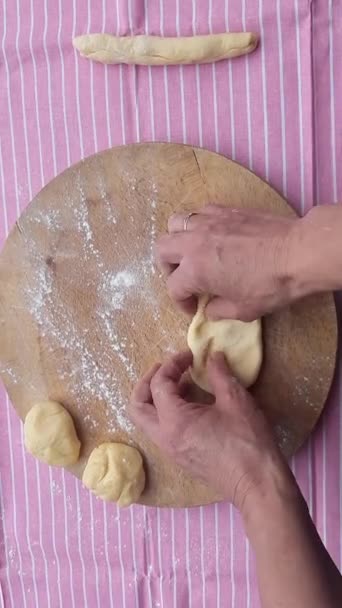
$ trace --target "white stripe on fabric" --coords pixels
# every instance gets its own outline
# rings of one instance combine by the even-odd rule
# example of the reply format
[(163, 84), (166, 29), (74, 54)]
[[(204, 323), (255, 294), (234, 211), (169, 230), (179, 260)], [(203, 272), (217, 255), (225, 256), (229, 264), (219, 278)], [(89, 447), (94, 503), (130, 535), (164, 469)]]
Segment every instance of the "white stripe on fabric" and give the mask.
[(40, 498), (42, 496), (40, 479), (39, 470), (39, 464), (40, 463), (36, 462), (37, 487), (38, 493), (38, 506), (39, 528), (39, 538), (40, 548), (43, 556), (44, 564), (44, 568), (46, 584), (47, 598), (47, 602), (48, 608), (50, 608), (51, 604), (50, 589), (48, 571), (48, 560), (46, 556), (45, 550), (43, 547), (43, 527), (42, 523), (43, 521), (42, 506)]
[[(80, 103), (79, 90), (79, 77), (78, 58), (75, 50), (74, 52), (75, 64), (75, 81), (76, 103), (77, 115), (78, 131), (80, 143), (81, 157), (84, 158), (84, 149), (83, 134), (81, 120)], [(74, 38), (76, 34), (76, 0), (73, 0), (73, 13), (72, 34), (72, 38)]]
[[(134, 65), (128, 66), (129, 70), (129, 74), (132, 76), (133, 82), (133, 103), (136, 103), (134, 108), (135, 112), (136, 134), (136, 141), (140, 143), (140, 136), (139, 113), (138, 109), (137, 86), (137, 74), (138, 66)], [(132, 0), (128, 0), (128, 15), (129, 27), (131, 35), (134, 35), (134, 25), (132, 11), (133, 11), (132, 6)]]
[[(245, 65), (246, 87), (246, 93), (247, 115), (247, 121), (248, 143), (248, 165), (250, 170), (253, 171), (253, 159), (252, 138), (251, 115), (251, 105), (250, 86), (250, 82), (249, 57), (247, 54), (245, 57)], [(247, 30), (246, 17), (246, 0), (242, 0), (242, 20), (243, 30), (246, 31)]]
[(88, 607), (88, 602), (86, 588), (85, 566), (83, 556), (81, 542), (81, 522), (82, 518), (80, 502), (80, 497), (78, 485), (78, 479), (75, 478), (74, 482), (75, 484), (76, 499), (77, 511), (77, 526), (78, 544), (78, 548), (81, 566), (82, 574), (82, 588), (84, 600), (84, 605)]
[[(66, 488), (66, 483), (65, 479), (64, 470), (61, 470), (61, 477), (63, 493), (64, 512), (65, 528), (64, 538), (67, 558), (68, 559), (70, 578), (70, 585), (72, 604), (73, 608), (76, 607), (74, 591), (73, 576), (73, 565), (70, 554), (68, 536), (69, 531), (68, 520), (68, 516), (66, 500), (67, 493)], [(38, 495), (41, 496), (40, 490)], [(40, 505), (40, 499), (39, 502)]]
[[(112, 146), (112, 138), (110, 122), (109, 103), (109, 95), (108, 76), (108, 72), (109, 66), (104, 64), (103, 69), (104, 67), (105, 92), (105, 101), (106, 111), (107, 125), (108, 145), (110, 149)], [(103, 18), (102, 19), (102, 32), (105, 32), (106, 26), (106, 0), (103, 0), (102, 5)]]
[[(98, 150), (98, 144), (95, 114), (94, 88), (94, 62), (90, 61), (88, 64), (90, 68), (90, 95), (91, 105), (92, 125), (93, 129), (94, 151), (97, 152)], [(88, 8), (87, 6), (88, 14), (87, 29), (87, 33), (91, 33), (91, 5), (90, 0), (88, 0)]]
[[(51, 139), (54, 143), (54, 127), (53, 114), (52, 107), (53, 107), (51, 95), (51, 74), (50, 63), (47, 48), (47, 35), (48, 19), (48, 15), (47, 0), (44, 0), (44, 19), (43, 42), (43, 46), (47, 69), (47, 83), (48, 97), (49, 115), (51, 135)], [(56, 149), (55, 145), (52, 145), (52, 152), (54, 171), (57, 176), (57, 170)]]
[[(183, 143), (187, 142), (186, 126), (185, 111), (185, 104), (184, 81), (184, 73), (183, 69), (183, 65), (178, 66), (180, 78), (181, 100), (182, 125), (182, 135)], [(176, 0), (176, 30), (177, 36), (180, 36), (180, 0)]]
[(108, 548), (108, 542), (109, 534), (108, 527), (107, 508), (107, 504), (103, 501), (103, 511), (104, 533), (104, 549), (107, 569), (108, 575), (108, 583), (110, 602), (110, 608), (114, 608), (113, 593), (113, 588), (112, 571), (110, 563)]
[[(148, 548), (147, 555), (148, 560), (147, 567), (147, 577), (148, 585), (147, 583), (148, 594), (149, 606), (153, 606), (152, 600), (151, 581), (152, 565), (150, 551)], [(146, 506), (142, 506), (143, 511), (144, 533), (147, 538), (150, 538), (150, 532), (148, 526), (147, 515), (147, 511)], [(150, 542), (146, 540), (145, 542), (146, 544)]]
[(185, 515), (185, 535), (186, 547), (185, 549), (186, 553), (185, 557), (186, 563), (186, 571), (188, 586), (188, 594), (189, 606), (192, 606), (192, 590), (191, 575), (190, 562), (191, 564), (190, 555), (190, 536), (189, 513), (189, 509), (185, 509), (184, 513)]
[(304, 215), (305, 209), (305, 186), (304, 173), (305, 169), (304, 150), (303, 104), (302, 89), (302, 77), (301, 60), (300, 37), (300, 28), (299, 17), (298, 0), (294, 0), (295, 8), (296, 36), (296, 49), (297, 71), (298, 93), (299, 124), (300, 161), (300, 170), (301, 192), (301, 214)]
[(122, 604), (123, 608), (126, 608), (126, 598), (125, 591), (126, 587), (125, 582), (125, 573), (122, 552), (122, 544), (121, 527), (120, 514), (120, 510), (118, 506), (116, 506), (116, 510), (117, 514), (116, 516), (118, 535), (118, 551), (119, 559), (121, 574), (122, 596)]
[[(235, 130), (234, 104), (233, 87), (232, 62), (228, 60), (228, 78), (229, 82), (230, 116), (231, 138), (231, 156), (234, 161), (236, 158), (236, 153)], [(225, 23), (226, 31), (229, 31), (229, 20), (228, 1), (227, 1), (225, 13)]]
[(120, 98), (120, 112), (121, 118), (122, 136), (122, 140), (123, 144), (126, 144), (125, 120), (124, 109), (124, 104), (123, 83), (123, 67), (120, 63), (119, 70), (119, 76)]
[(104, 65), (105, 90), (105, 103), (106, 107), (107, 127), (108, 143), (108, 147), (111, 148), (113, 144), (112, 140), (112, 136), (110, 123), (109, 102), (109, 96), (108, 75), (109, 65)]
[[(195, 66), (196, 86), (197, 108), (198, 123), (199, 143), (200, 147), (203, 147), (202, 121), (201, 112), (201, 101), (200, 78), (200, 67), (197, 63)], [(193, 35), (196, 35), (196, 0), (192, 0), (192, 31)]]
[[(123, 87), (123, 67), (121, 63), (119, 66), (119, 80), (120, 102), (120, 112), (121, 120), (122, 140), (122, 144), (126, 144), (125, 121), (124, 110)], [(116, 24), (117, 36), (120, 30), (120, 17), (119, 4), (119, 0), (116, 0)]]
[[(10, 133), (12, 154), (13, 164), (13, 169), (15, 185), (16, 203), (16, 210), (17, 216), (19, 219), (20, 213), (19, 200), (17, 188), (18, 183), (18, 179), (16, 165), (16, 156), (13, 123), (12, 104), (11, 93), (10, 76), (5, 44), (7, 31), (6, 24), (6, 19), (4, 19), (4, 26), (2, 42), (2, 52), (4, 60), (5, 66), (6, 75), (7, 87), (8, 94), (6, 95), (7, 99), (9, 119)], [(3, 9), (5, 15), (6, 13), (6, 0), (3, 0)]]
[(235, 602), (236, 592), (235, 587), (234, 564), (234, 540), (233, 533), (234, 535), (233, 528), (234, 530), (233, 521), (233, 506), (229, 505), (230, 531), (230, 562), (231, 584), (231, 608), (235, 608)]
[[(166, 117), (166, 123), (167, 141), (171, 141), (170, 117), (169, 93), (168, 90), (168, 71), (167, 66), (163, 66), (164, 86), (165, 99)], [(159, 0), (160, 14), (160, 32), (161, 36), (164, 36), (164, 9), (163, 0)]]
[(97, 605), (101, 607), (100, 597), (99, 590), (100, 592), (99, 581), (98, 565), (97, 563), (95, 547), (95, 523), (94, 516), (93, 501), (96, 498), (89, 492), (90, 516), (90, 520), (91, 542), (91, 548), (94, 566), (95, 574), (95, 581), (96, 593)]
[[(149, 93), (150, 104), (151, 126), (152, 137), (152, 141), (155, 141), (155, 132), (154, 109), (153, 91), (152, 74), (152, 70), (151, 66), (148, 66)], [(149, 23), (148, 8), (148, 4), (147, 0), (144, 0), (145, 24), (145, 34), (149, 35)]]
[(21, 60), (19, 48), (20, 22), (20, 4), (17, 0), (16, 5), (17, 20), (16, 23), (16, 32), (15, 43), (17, 59), (18, 59), (20, 77), (21, 103), (22, 108), (23, 126), (24, 139), (25, 153), (25, 158), (27, 170), (28, 189), (30, 201), (32, 198), (32, 189), (30, 156), (29, 153), (28, 144), (27, 125), (25, 107), (25, 87), (24, 83), (22, 62)]
[(215, 61), (212, 65), (213, 88), (213, 94), (214, 116), (214, 123), (215, 145), (215, 152), (219, 152), (219, 147), (218, 124), (218, 119), (217, 96), (217, 88), (216, 69), (216, 65)]
[[(10, 572), (8, 565), (7, 560), (9, 553), (9, 549), (7, 545), (7, 537), (6, 526), (5, 521), (6, 521), (4, 505), (3, 498), (3, 491), (1, 475), (0, 476), (0, 517), (2, 517), (2, 528), (4, 543), (4, 548), (6, 556), (6, 559), (3, 558), (3, 566), (2, 568), (5, 573), (11, 604), (14, 608), (15, 605), (12, 587)], [(0, 583), (0, 594), (1, 604), (2, 608), (5, 608), (4, 600), (2, 595), (1, 582)], [(2, 166), (0, 162), (0, 169)]]
[(172, 507), (171, 512), (171, 524), (172, 546), (172, 562), (174, 570), (173, 589), (173, 608), (177, 608), (177, 566), (176, 562), (175, 543), (175, 527), (174, 514), (174, 510)]
[(157, 515), (158, 537), (158, 560), (160, 577), (159, 581), (160, 597), (160, 608), (164, 608), (163, 591), (163, 577), (164, 579), (163, 572), (162, 561), (161, 540), (161, 531), (160, 512), (160, 508), (157, 508)]
[(251, 595), (250, 574), (250, 547), (248, 539), (246, 537), (245, 542), (245, 553), (246, 575), (246, 608), (250, 608), (251, 604)]
[(2, 142), (0, 137), (0, 169), (1, 183), (2, 205), (4, 223), (5, 239), (7, 239), (9, 228), (8, 217), (6, 203), (6, 196), (4, 180), (3, 158), (2, 153)]
[(201, 125), (201, 103), (200, 82), (200, 66), (197, 64), (195, 68), (196, 72), (196, 87), (197, 101), (198, 113), (199, 135), (199, 143), (200, 147), (203, 147), (203, 137)]
[[(265, 53), (265, 48), (264, 44), (261, 44), (261, 51), (262, 73), (262, 80), (263, 102), (264, 129), (264, 144), (265, 166), (265, 177), (268, 182), (269, 179), (269, 158), (268, 135), (268, 123), (267, 100), (266, 68)], [(263, 20), (263, 0), (259, 0), (259, 19), (260, 35), (262, 40), (265, 40)]]
[(138, 574), (135, 545), (135, 540), (134, 517), (134, 506), (130, 506), (130, 511), (131, 535), (132, 556), (133, 560), (134, 577), (135, 600), (135, 604), (136, 608), (139, 608), (139, 599), (138, 580), (137, 576)]
[(60, 566), (58, 553), (56, 547), (55, 521), (55, 511), (54, 498), (51, 489), (53, 486), (52, 470), (49, 466), (49, 480), (50, 486), (49, 490), (50, 498), (51, 509), (52, 519), (52, 546), (56, 565), (57, 573), (57, 577), (58, 597), (61, 607), (62, 605), (61, 578), (61, 570)]
[(283, 44), (282, 32), (280, 0), (277, 0), (277, 23), (278, 37), (279, 59), (280, 96), (281, 125), (282, 164), (282, 183), (283, 193), (286, 198), (287, 195), (287, 169), (286, 146), (286, 130), (285, 107), (284, 77), (284, 67)]
[(329, 0), (329, 65), (330, 87), (330, 106), (331, 128), (331, 142), (332, 164), (333, 199), (334, 199), (333, 203), (338, 201), (337, 184), (336, 148), (336, 135), (335, 106), (335, 94), (334, 71), (334, 59), (333, 50), (334, 44), (333, 21), (333, 1)]
[(218, 518), (218, 514), (219, 512), (217, 503), (215, 503), (215, 557), (216, 575), (216, 579), (217, 601), (217, 608), (221, 608), (220, 578), (220, 574), (219, 551), (219, 541)]
[(327, 546), (327, 520), (326, 497), (326, 432), (327, 434), (326, 425), (326, 421), (327, 420), (323, 419), (322, 432), (322, 502), (323, 536), (323, 541), (325, 546)]
[(62, 72), (61, 85), (62, 99), (63, 113), (64, 133), (67, 150), (67, 166), (70, 166), (71, 162), (70, 149), (68, 133), (67, 120), (66, 102), (65, 85), (65, 72), (64, 59), (61, 42), (62, 20), (62, 0), (59, 0), (58, 25), (57, 42), (57, 46), (58, 46), (61, 65), (61, 74)]
[(43, 164), (42, 151), (42, 147), (40, 126), (39, 113), (38, 95), (37, 76), (37, 67), (35, 57), (33, 50), (33, 42), (34, 20), (34, 11), (33, 0), (30, 0), (30, 7), (31, 19), (30, 23), (29, 46), (30, 52), (32, 60), (33, 70), (34, 89), (36, 121), (37, 125), (38, 145), (39, 161), (41, 180), (42, 185), (44, 182)]
[[(213, 95), (213, 99), (214, 121), (215, 148), (216, 153), (219, 151), (218, 123), (217, 99), (217, 91), (216, 68), (216, 64), (214, 61), (212, 64)], [(213, 33), (212, 12), (212, 0), (209, 0), (208, 13), (209, 33)]]
[(16, 552), (18, 556), (19, 568), (19, 576), (20, 582), (23, 598), (23, 606), (26, 608), (27, 606), (26, 597), (26, 593), (23, 582), (23, 562), (21, 552), (21, 545), (19, 542), (17, 527), (17, 503), (15, 483), (15, 469), (13, 455), (13, 450), (12, 433), (10, 419), (10, 405), (8, 397), (6, 392), (6, 405), (7, 425), (8, 437), (9, 441), (10, 463), (10, 469), (12, 492), (13, 518), (14, 526), (13, 528), (14, 532), (14, 536), (16, 544)]
[(202, 604), (203, 608), (205, 608), (206, 588), (205, 570), (204, 557), (204, 532), (203, 511), (203, 507), (201, 506), (199, 510), (200, 520), (200, 537), (201, 549), (200, 553), (201, 557), (202, 582)]

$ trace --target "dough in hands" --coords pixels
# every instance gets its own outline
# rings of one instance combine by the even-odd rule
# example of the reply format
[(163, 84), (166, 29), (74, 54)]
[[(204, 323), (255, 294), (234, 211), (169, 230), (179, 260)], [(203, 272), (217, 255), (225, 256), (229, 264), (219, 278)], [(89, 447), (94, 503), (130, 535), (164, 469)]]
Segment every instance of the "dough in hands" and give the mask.
[(31, 408), (26, 416), (24, 424), (24, 441), (27, 451), (40, 460), (50, 465), (59, 466), (68, 466), (74, 464), (78, 461), (81, 444), (77, 436), (72, 418), (69, 413), (60, 403), (48, 400), (36, 404)]
[(233, 320), (222, 320), (212, 321), (206, 318), (205, 311), (209, 298), (205, 296), (199, 299), (198, 309), (189, 327), (187, 339), (189, 347), (193, 354), (193, 366), (191, 370), (191, 375), (195, 383), (207, 392), (212, 393), (206, 372), (206, 368), (208, 356), (215, 352), (223, 352), (230, 368), (235, 377), (247, 388), (254, 383), (259, 373), (262, 361), (262, 334), (261, 321), (245, 322)]
[(246, 54), (254, 51), (258, 43), (258, 36), (252, 33), (240, 32), (242, 33), (228, 33), (181, 37), (167, 37), (140, 35), (136, 36), (116, 36), (100, 33), (81, 35), (73, 39), (73, 44), (82, 56), (104, 63), (111, 64), (121, 63), (147, 65), (160, 65), (209, 63)]
[(144, 489), (145, 483), (145, 475), (142, 457), (138, 450), (133, 447), (119, 443), (103, 443), (92, 451), (89, 458), (82, 477), (83, 484), (96, 495), (107, 501), (114, 501), (121, 507), (125, 507), (137, 501)]

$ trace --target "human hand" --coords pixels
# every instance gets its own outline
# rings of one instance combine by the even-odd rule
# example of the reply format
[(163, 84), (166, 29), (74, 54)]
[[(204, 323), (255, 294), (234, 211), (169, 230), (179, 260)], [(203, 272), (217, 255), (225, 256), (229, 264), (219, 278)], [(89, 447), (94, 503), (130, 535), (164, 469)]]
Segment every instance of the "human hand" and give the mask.
[(185, 215), (175, 215), (170, 218), (168, 228), (169, 234), (161, 237), (156, 246), (156, 256), (158, 264), (167, 277), (167, 286), (170, 296), (185, 312), (194, 313), (196, 309), (197, 295), (206, 294), (213, 296), (206, 309), (207, 316), (212, 319), (229, 318), (249, 321), (286, 305), (301, 296), (300, 286), (296, 279), (296, 267), (293, 261), (293, 251), (297, 237), (297, 230), (300, 220), (296, 218), (281, 217), (250, 210), (234, 209), (213, 205), (208, 205), (190, 219), (185, 233), (184, 226)]
[(223, 354), (217, 353), (208, 361), (208, 375), (215, 394), (215, 404), (205, 405), (193, 402), (187, 402), (183, 396), (183, 375), (192, 363), (192, 354), (187, 352), (173, 356), (164, 364), (154, 366), (140, 381), (133, 392), (129, 413), (132, 419), (150, 439), (176, 463), (185, 469), (194, 477), (203, 481), (215, 489), (242, 511), (247, 499), (257, 491), (274, 480), (287, 469), (266, 419), (250, 394), (230, 374)]

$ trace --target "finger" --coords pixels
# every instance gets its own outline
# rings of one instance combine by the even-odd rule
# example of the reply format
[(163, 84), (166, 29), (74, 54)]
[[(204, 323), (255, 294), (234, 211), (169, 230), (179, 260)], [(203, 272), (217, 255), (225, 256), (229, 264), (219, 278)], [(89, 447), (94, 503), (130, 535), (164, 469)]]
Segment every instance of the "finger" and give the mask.
[(206, 217), (200, 212), (192, 213), (191, 217), (189, 214), (175, 214), (170, 217), (168, 221), (168, 233), (190, 232), (194, 230), (200, 226), (206, 221)]
[(237, 213), (241, 210), (235, 208), (231, 208), (225, 205), (211, 204), (207, 204), (202, 210), (202, 212), (209, 216), (220, 216), (229, 214), (229, 212), (233, 213)]
[(231, 302), (227, 299), (220, 297), (213, 297), (208, 303), (206, 307), (205, 312), (207, 317), (212, 320), (231, 319), (235, 319), (239, 318), (238, 313), (236, 305)]
[(127, 410), (128, 415), (131, 421), (144, 432), (147, 436), (152, 438), (155, 437), (159, 427), (159, 420), (157, 411), (155, 407), (150, 403), (140, 402), (132, 400), (129, 404)]
[(182, 247), (184, 244), (184, 234), (176, 234), (170, 235), (166, 234), (159, 238), (156, 243), (155, 248), (157, 259), (168, 263), (174, 264), (178, 264), (181, 262), (183, 255), (182, 251)]
[(144, 376), (139, 380), (132, 393), (131, 400), (137, 402), (152, 403), (152, 397), (150, 385), (151, 381), (153, 377), (160, 367), (161, 365), (160, 363), (156, 363), (148, 372), (146, 372)]
[(181, 264), (168, 276), (167, 283), (167, 288), (170, 298), (187, 314), (195, 314), (197, 307), (197, 299), (187, 280)]
[(212, 320), (230, 319), (243, 321), (244, 322), (252, 322), (261, 316), (257, 311), (245, 306), (237, 305), (224, 298), (218, 297), (213, 297), (207, 305), (205, 311), (208, 318)]
[(178, 266), (178, 264), (165, 261), (159, 255), (159, 249), (158, 242), (153, 245), (153, 256), (155, 264), (164, 277), (168, 277)]
[(177, 354), (171, 358), (162, 365), (153, 378), (151, 382), (151, 390), (154, 404), (160, 414), (166, 414), (176, 407), (185, 403), (181, 395), (180, 381), (185, 371), (191, 366), (193, 358), (191, 351), (187, 351)]
[(229, 396), (236, 391), (237, 381), (231, 373), (225, 355), (218, 351), (209, 357), (207, 365), (207, 371), (208, 379), (216, 397)]

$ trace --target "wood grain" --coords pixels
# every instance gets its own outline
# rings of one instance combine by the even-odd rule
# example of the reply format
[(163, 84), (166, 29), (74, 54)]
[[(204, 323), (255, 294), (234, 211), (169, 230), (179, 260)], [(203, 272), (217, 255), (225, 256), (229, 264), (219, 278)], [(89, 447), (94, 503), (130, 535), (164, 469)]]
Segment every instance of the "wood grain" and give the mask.
[[(204, 150), (176, 144), (138, 144), (112, 149), (89, 158), (65, 171), (42, 190), (23, 213), (10, 235), (0, 258), (0, 347), (1, 375), (15, 408), (22, 419), (35, 401), (51, 398), (64, 404), (73, 416), (82, 445), (81, 460), (71, 471), (80, 478), (89, 452), (101, 442), (117, 440), (136, 444), (144, 455), (148, 481), (142, 503), (166, 506), (189, 506), (209, 503), (221, 498), (209, 488), (193, 480), (160, 453), (158, 449), (127, 424), (124, 411), (134, 382), (149, 366), (169, 353), (185, 347), (188, 319), (178, 312), (168, 298), (163, 280), (153, 268), (152, 248), (155, 237), (165, 231), (169, 215), (177, 210), (195, 211), (209, 201), (236, 207), (252, 207), (286, 215), (294, 213), (280, 195), (249, 171), (219, 155)], [(287, 455), (293, 454), (313, 430), (326, 401), (334, 371), (337, 343), (337, 326), (333, 296), (326, 294), (309, 298), (281, 312), (263, 319), (265, 363), (253, 391), (275, 427), (281, 447)]]

